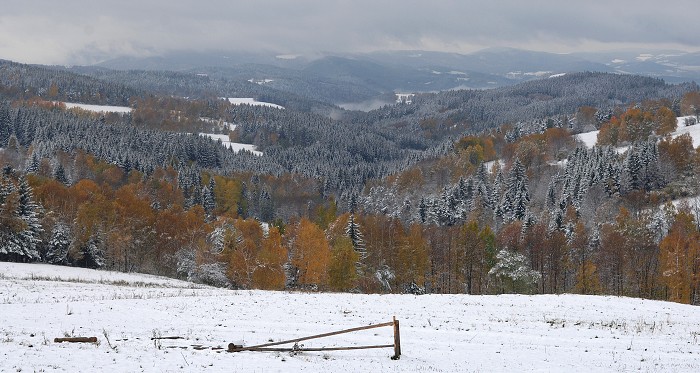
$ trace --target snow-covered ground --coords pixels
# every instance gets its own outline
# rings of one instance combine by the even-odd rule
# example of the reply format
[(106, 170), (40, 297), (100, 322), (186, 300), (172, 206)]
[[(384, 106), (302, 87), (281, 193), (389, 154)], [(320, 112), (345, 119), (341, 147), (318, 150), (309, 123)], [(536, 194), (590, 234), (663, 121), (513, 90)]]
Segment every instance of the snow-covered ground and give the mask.
[(225, 121), (221, 119), (217, 119), (205, 117), (200, 117), (199, 119), (204, 122), (212, 124), (217, 125), (220, 130), (228, 130), (232, 131), (236, 129), (236, 124), (231, 123)]
[[(565, 295), (524, 296), (520, 295), (484, 296), (454, 295), (364, 295), (222, 290), (204, 287), (193, 288), (188, 283), (133, 274), (124, 274), (33, 264), (0, 264), (0, 371), (143, 371), (348, 372), (397, 372), (544, 371), (571, 372), (610, 371), (697, 372), (700, 368), (700, 307), (629, 298)], [(238, 341), (248, 346), (389, 321), (394, 314), (401, 324), (402, 357), (397, 361), (390, 360), (392, 349), (300, 353), (252, 352), (229, 353), (210, 349)], [(373, 345), (392, 344), (392, 328), (381, 328), (303, 342), (305, 347)], [(98, 344), (53, 343), (53, 338), (68, 336), (98, 337)], [(181, 340), (150, 340), (155, 336), (179, 336)], [(194, 346), (207, 347), (197, 351)]]
[(201, 136), (207, 136), (215, 140), (221, 140), (223, 146), (233, 149), (236, 152), (243, 150), (251, 151), (253, 154), (261, 156), (263, 153), (256, 150), (256, 145), (237, 143), (229, 141), (229, 135), (200, 133)]
[(492, 172), (496, 162), (500, 163), (499, 164), (499, 166), (502, 170), (505, 166), (505, 161), (501, 159), (499, 159), (497, 160), (484, 162), (484, 167), (485, 165), (486, 169), (488, 172)]
[(67, 109), (78, 108), (89, 111), (96, 112), (107, 112), (126, 113), (130, 113), (133, 109), (129, 107), (119, 106), (95, 105), (76, 103), (65, 102), (66, 107)]
[(690, 134), (693, 139), (693, 145), (696, 149), (700, 144), (700, 123), (692, 126), (685, 126), (685, 119), (690, 117), (678, 117), (677, 129), (672, 135), (674, 138), (678, 136), (686, 133)]
[(227, 98), (227, 99), (231, 104), (235, 105), (248, 104), (246, 105), (268, 106), (274, 108), (280, 109), (284, 109), (284, 107), (276, 104), (265, 102), (257, 101), (253, 98)]
[(578, 141), (582, 142), (586, 147), (591, 148), (596, 145), (597, 141), (597, 137), (599, 132), (598, 130), (594, 131), (576, 134), (575, 137)]
[(263, 85), (274, 81), (274, 79), (254, 79), (252, 78), (248, 80), (248, 82), (255, 83), (259, 85)]

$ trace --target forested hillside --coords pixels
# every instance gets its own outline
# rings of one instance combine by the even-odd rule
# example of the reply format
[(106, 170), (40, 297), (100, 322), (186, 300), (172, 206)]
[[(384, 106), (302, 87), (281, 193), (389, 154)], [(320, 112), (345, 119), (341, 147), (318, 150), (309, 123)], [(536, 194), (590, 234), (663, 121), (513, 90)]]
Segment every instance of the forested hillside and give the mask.
[[(365, 113), (349, 111), (256, 84), (188, 73), (92, 70), (89, 77), (62, 69), (0, 63), (0, 238), (0, 258), (153, 273), (235, 288), (334, 290), (338, 291), (489, 294), (502, 292), (616, 294), (700, 304), (700, 229), (696, 206), (679, 200), (699, 195), (700, 156), (689, 135), (675, 136), (678, 116), (687, 116), (679, 125), (693, 124), (700, 102), (696, 84), (670, 85), (658, 79), (616, 74), (574, 73), (487, 91), (469, 90), (415, 95), (411, 103), (395, 104)], [(130, 113), (98, 113), (66, 108), (63, 101), (130, 106)], [(255, 145), (262, 155), (232, 150), (199, 133), (228, 134), (230, 141)], [(586, 130), (600, 130), (597, 147), (585, 148), (572, 134)], [(232, 104), (222, 97), (254, 97), (286, 108)]]
[(20, 64), (0, 59), (0, 91), (5, 99), (26, 99), (38, 96), (48, 100), (56, 100), (97, 104), (118, 105), (127, 105), (129, 98), (140, 95), (143, 91), (126, 87), (122, 84), (106, 84), (86, 76), (57, 70), (42, 66)]
[(274, 103), (296, 111), (320, 113), (326, 115), (337, 109), (334, 105), (310, 96), (305, 96), (282, 89), (276, 89), (263, 84), (258, 84), (251, 82), (249, 77), (241, 79), (232, 79), (225, 71), (219, 72), (215, 69), (207, 69), (207, 73), (201, 73), (199, 69), (188, 72), (152, 71), (132, 70), (127, 71), (103, 69), (91, 67), (75, 67), (68, 70), (87, 75), (106, 83), (122, 85), (152, 93), (181, 97), (196, 98), (241, 97), (254, 97), (261, 101)]

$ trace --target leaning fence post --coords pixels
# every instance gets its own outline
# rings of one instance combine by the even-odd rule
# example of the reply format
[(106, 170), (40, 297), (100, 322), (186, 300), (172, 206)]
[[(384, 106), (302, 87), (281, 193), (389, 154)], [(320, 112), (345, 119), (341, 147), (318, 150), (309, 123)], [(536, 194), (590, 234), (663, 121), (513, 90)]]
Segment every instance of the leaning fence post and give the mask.
[(397, 360), (399, 359), (401, 354), (400, 337), (399, 322), (394, 315), (393, 319), (394, 333), (394, 348), (395, 354), (390, 358), (393, 360)]

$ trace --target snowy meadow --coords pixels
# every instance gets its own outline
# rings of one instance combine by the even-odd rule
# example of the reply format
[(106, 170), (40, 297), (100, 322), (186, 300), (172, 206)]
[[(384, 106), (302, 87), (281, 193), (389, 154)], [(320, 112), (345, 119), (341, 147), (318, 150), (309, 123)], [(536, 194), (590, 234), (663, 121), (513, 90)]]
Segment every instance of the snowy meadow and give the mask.
[[(571, 295), (511, 295), (489, 296), (450, 295), (371, 295), (250, 291), (236, 291), (212, 288), (166, 278), (36, 264), (0, 263), (0, 371), (243, 371), (254, 372), (327, 371), (449, 372), (492, 371), (698, 371), (700, 364), (700, 309), (689, 305), (629, 298)], [(224, 352), (229, 342), (249, 346), (390, 321), (394, 314), (400, 321), (403, 354), (398, 362), (390, 359), (394, 349), (293, 353), (283, 352)], [(380, 328), (303, 342), (304, 347), (348, 346), (392, 344), (392, 328)], [(56, 337), (97, 337), (98, 343), (54, 343)], [(161, 337), (181, 337), (177, 339), (151, 339)]]

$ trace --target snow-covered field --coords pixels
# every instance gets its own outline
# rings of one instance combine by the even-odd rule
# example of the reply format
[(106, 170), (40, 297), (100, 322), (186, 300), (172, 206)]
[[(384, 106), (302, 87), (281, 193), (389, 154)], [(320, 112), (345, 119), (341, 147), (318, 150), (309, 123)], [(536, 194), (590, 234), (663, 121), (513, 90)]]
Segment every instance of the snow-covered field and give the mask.
[[(700, 308), (672, 303), (626, 298), (565, 295), (521, 296), (413, 295), (363, 295), (221, 290), (156, 277), (41, 265), (0, 263), (0, 371), (140, 371), (351, 372), (400, 372), (541, 371), (573, 372), (612, 371), (697, 372), (700, 368)], [(227, 353), (210, 347), (226, 347), (230, 341), (251, 345), (294, 338), (389, 321), (394, 314), (401, 323), (402, 357), (397, 362), (390, 359), (393, 349), (298, 353), (256, 352)], [(375, 345), (392, 344), (392, 328), (381, 328), (304, 342), (305, 347)], [(53, 343), (53, 338), (68, 336), (98, 337), (98, 344)], [(154, 337), (179, 336), (177, 340), (150, 340)], [(208, 347), (198, 351), (194, 346)]]
[(65, 102), (66, 107), (67, 109), (78, 108), (89, 111), (96, 112), (107, 112), (126, 113), (130, 113), (133, 109), (129, 107), (119, 106), (97, 105), (84, 104), (78, 103), (73, 103)]
[(697, 148), (700, 144), (700, 123), (692, 126), (685, 126), (684, 122), (687, 117), (677, 117), (678, 122), (677, 124), (678, 128), (672, 135), (674, 138), (678, 136), (686, 133), (690, 134), (693, 139), (693, 146)]
[(227, 98), (227, 99), (231, 104), (236, 105), (246, 104), (249, 105), (268, 106), (274, 108), (280, 109), (284, 109), (284, 107), (276, 104), (265, 102), (257, 101), (253, 98)]

